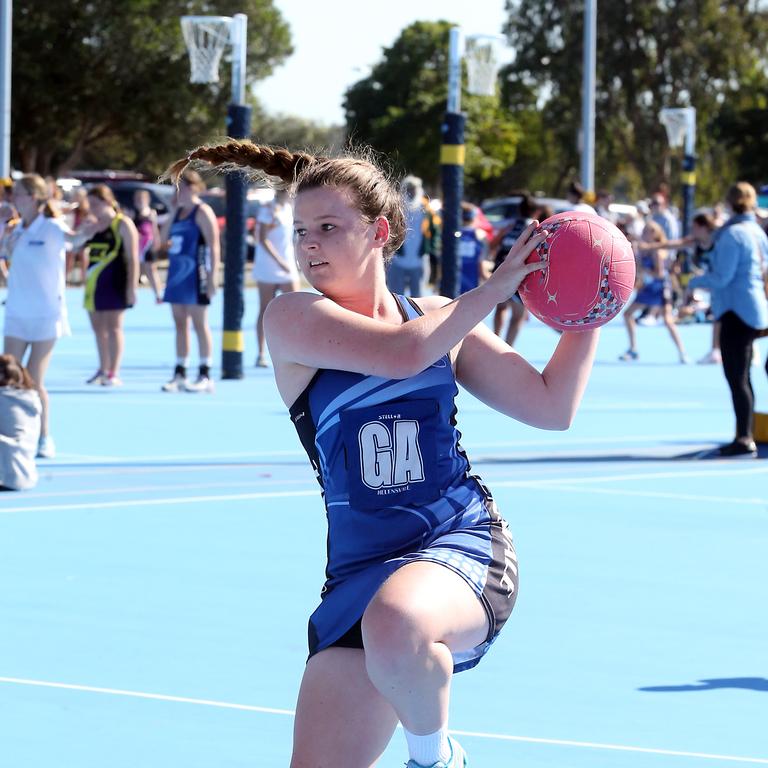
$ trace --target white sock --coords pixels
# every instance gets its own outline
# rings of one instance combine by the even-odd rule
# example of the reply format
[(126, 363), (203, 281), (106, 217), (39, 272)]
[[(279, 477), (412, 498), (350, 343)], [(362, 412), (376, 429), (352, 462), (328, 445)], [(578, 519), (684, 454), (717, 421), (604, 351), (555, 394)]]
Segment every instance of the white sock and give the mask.
[(406, 737), (409, 753), (409, 759), (413, 760), (420, 765), (427, 768), (439, 761), (446, 763), (451, 757), (452, 751), (448, 737), (447, 725), (434, 733), (425, 735), (414, 734), (403, 728)]
[(212, 357), (201, 357), (200, 360), (200, 365), (204, 365), (210, 368), (212, 364)]
[(188, 358), (186, 357), (177, 357), (176, 365), (186, 368), (188, 364)]

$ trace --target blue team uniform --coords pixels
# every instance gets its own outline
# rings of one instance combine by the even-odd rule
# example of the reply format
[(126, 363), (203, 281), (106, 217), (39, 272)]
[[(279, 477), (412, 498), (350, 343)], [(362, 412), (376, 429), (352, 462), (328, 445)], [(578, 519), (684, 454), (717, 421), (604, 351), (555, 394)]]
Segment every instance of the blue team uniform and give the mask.
[(671, 285), (668, 274), (660, 278), (655, 275), (655, 259), (653, 255), (649, 254), (645, 254), (641, 256), (641, 265), (643, 281), (643, 285), (638, 291), (634, 301), (642, 305), (649, 306), (663, 306), (671, 301)]
[(203, 236), (195, 220), (199, 205), (195, 206), (186, 218), (179, 218), (180, 211), (176, 214), (169, 233), (170, 244), (168, 252), (168, 267), (167, 280), (163, 300), (168, 303), (190, 305), (206, 305), (210, 303), (207, 293), (207, 281), (211, 266)]
[[(489, 492), (472, 472), (459, 441), (454, 400), (458, 391), (448, 355), (409, 379), (399, 380), (321, 368), (291, 407), (289, 413), (322, 487), (329, 529), (326, 579), (319, 606), (309, 619), (310, 655), (334, 645), (362, 647), (359, 623), (366, 606), (384, 581), (398, 568), (413, 561), (438, 562), (462, 576), (478, 596), (488, 616), (490, 631), (484, 643), (454, 659), (456, 672), (476, 665), (511, 613), (517, 592), (517, 563), (511, 536)], [(402, 296), (396, 296), (404, 322), (421, 314), (416, 304)]]
[(457, 241), (457, 249), (458, 255), (461, 260), (461, 280), (460, 293), (464, 293), (479, 286), (479, 267), (484, 251), (484, 246), (474, 227), (463, 227), (460, 231)]

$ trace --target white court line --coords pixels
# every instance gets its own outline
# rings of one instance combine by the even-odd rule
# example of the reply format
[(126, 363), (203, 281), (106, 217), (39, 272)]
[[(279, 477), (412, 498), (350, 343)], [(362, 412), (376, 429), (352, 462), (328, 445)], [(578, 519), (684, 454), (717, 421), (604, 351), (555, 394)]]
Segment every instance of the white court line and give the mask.
[[(106, 466), (95, 466), (88, 468), (68, 470), (64, 469), (55, 472), (55, 478), (70, 477), (113, 475), (172, 474), (212, 472), (218, 472), (225, 469), (229, 472), (234, 471), (246, 471), (250, 473), (259, 472), (259, 466), (283, 466), (281, 465), (259, 464), (258, 467), (252, 463), (248, 464), (230, 464), (222, 463), (218, 464), (183, 466), (128, 466), (122, 465)], [(47, 471), (54, 469), (50, 465), (38, 465), (38, 470), (43, 477)], [(313, 473), (308, 462), (301, 465), (307, 469), (308, 476), (312, 477)], [(53, 471), (50, 476), (54, 476)]]
[[(560, 480), (553, 485), (549, 485), (545, 482), (533, 483), (528, 487), (540, 489), (546, 491), (565, 491), (571, 493), (598, 494), (667, 499), (685, 501), (707, 502), (720, 504), (768, 507), (768, 499), (764, 498), (736, 497), (723, 497), (703, 495), (628, 490), (623, 488), (605, 488), (581, 485), (580, 486), (563, 484)], [(490, 485), (500, 485), (500, 483), (493, 483)]]
[(112, 456), (70, 453), (62, 453), (57, 456), (62, 460), (69, 461), (76, 460), (106, 462), (123, 462), (127, 463), (136, 462), (179, 461), (213, 461), (225, 459), (248, 459), (264, 457), (269, 458), (288, 456), (306, 456), (305, 452), (298, 450), (272, 450), (266, 451), (229, 452), (217, 453), (207, 452), (203, 454), (176, 454), (144, 455), (128, 457), (124, 456)]
[[(303, 497), (319, 495), (319, 490), (304, 490), (259, 492), (227, 495), (170, 497), (157, 499), (125, 500), (71, 504), (30, 505), (0, 508), (0, 515), (19, 512), (35, 512), (158, 506), (261, 499)], [(677, 479), (689, 477), (712, 477), (712, 471), (705, 471), (644, 473), (620, 475), (598, 475), (581, 478), (549, 478), (545, 481), (537, 480), (498, 480), (490, 484), (494, 488), (540, 488), (554, 490), (564, 485), (602, 484), (608, 482), (673, 478)], [(716, 472), (718, 477), (751, 474), (768, 474), (767, 467)], [(626, 493), (625, 489), (620, 489), (620, 493)]]
[[(768, 474), (768, 466), (752, 467), (744, 467), (740, 469), (722, 470), (718, 468), (725, 466), (733, 466), (733, 460), (729, 459), (707, 461), (708, 470), (684, 470), (667, 472), (637, 473), (618, 475), (604, 473), (577, 478), (548, 478), (546, 483), (561, 483), (580, 484), (612, 482), (620, 482), (636, 480), (672, 479), (702, 477), (715, 477)], [(538, 480), (505, 481), (501, 480), (492, 482), (495, 487), (522, 487), (526, 485), (538, 485), (542, 482)]]
[[(581, 748), (639, 753), (768, 765), (768, 758), (763, 758), (705, 753), (593, 742), (489, 733), (450, 729), (456, 735), (495, 740)], [(296, 712), (289, 710), (201, 699), (108, 688), (7, 677), (0, 677), (0, 683), (59, 689), (170, 702), (279, 715), (294, 716)]]
[(48, 491), (42, 492), (32, 491), (25, 493), (24, 499), (58, 498), (75, 496), (107, 494), (112, 495), (127, 493), (133, 493), (166, 492), (182, 490), (196, 490), (216, 488), (253, 487), (274, 486), (307, 485), (306, 480), (294, 480), (278, 479), (270, 477), (257, 477), (252, 480), (235, 482), (227, 481), (193, 484), (179, 484), (115, 487), (96, 488), (84, 490), (58, 491)]
[(7, 514), (21, 512), (37, 512), (100, 509), (154, 506), (178, 505), (213, 502), (250, 500), (270, 498), (300, 497), (309, 496), (321, 496), (318, 488), (313, 490), (300, 491), (272, 492), (261, 492), (225, 495), (158, 498), (160, 499), (127, 500), (70, 504), (34, 505), (5, 508), (0, 508), (0, 514)]

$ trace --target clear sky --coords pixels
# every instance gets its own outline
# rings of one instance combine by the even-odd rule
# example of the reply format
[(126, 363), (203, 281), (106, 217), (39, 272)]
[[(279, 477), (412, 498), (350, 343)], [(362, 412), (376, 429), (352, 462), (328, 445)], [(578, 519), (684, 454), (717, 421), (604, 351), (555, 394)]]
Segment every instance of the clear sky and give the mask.
[(416, 21), (446, 20), (460, 25), (465, 34), (500, 34), (505, 19), (504, 0), (386, 0), (379, 2), (369, 0), (353, 3), (348, 0), (273, 0), (291, 28), (294, 53), (270, 78), (256, 85), (255, 93), (269, 113), (295, 114), (327, 124), (340, 124), (344, 122), (342, 104), (344, 92), (351, 84), (369, 75), (371, 66), (381, 59), (383, 48), (391, 46), (405, 27)]

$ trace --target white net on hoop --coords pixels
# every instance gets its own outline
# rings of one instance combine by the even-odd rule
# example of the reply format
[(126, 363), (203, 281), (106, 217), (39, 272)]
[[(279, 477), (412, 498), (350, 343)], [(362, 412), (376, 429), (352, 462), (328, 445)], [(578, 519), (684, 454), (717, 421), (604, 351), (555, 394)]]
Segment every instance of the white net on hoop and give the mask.
[(181, 18), (183, 36), (189, 53), (191, 69), (190, 82), (195, 83), (213, 83), (219, 80), (219, 63), (226, 47), (230, 41), (230, 28), (233, 20), (228, 17), (202, 17), (186, 16)]
[(466, 62), (468, 78), (468, 90), (470, 94), (493, 96), (496, 92), (496, 81), (500, 65), (500, 60), (503, 43), (503, 39), (496, 36), (478, 36), (466, 38), (464, 58)]
[(673, 108), (671, 109), (662, 109), (659, 114), (659, 119), (666, 129), (669, 145), (673, 148), (677, 148), (683, 145), (688, 124), (688, 115), (686, 109)]

